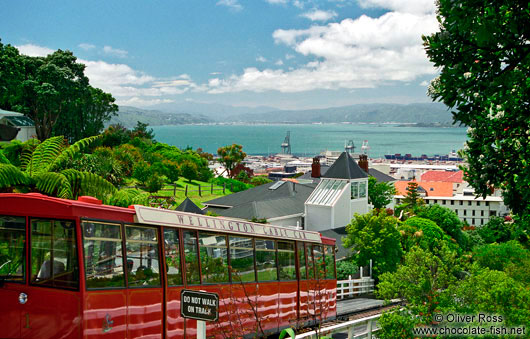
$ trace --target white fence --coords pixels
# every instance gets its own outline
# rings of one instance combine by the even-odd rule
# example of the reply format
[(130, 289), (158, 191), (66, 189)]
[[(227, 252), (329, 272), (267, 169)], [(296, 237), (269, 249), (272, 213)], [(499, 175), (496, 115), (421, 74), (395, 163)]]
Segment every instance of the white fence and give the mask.
[(313, 331), (305, 333), (298, 335), (296, 335), (295, 339), (308, 338), (317, 338), (324, 335), (329, 335), (340, 332), (343, 333), (347, 331), (348, 335), (348, 339), (363, 338), (372, 338), (372, 333), (376, 332), (379, 328), (376, 320), (382, 315), (380, 314), (375, 315), (334, 325), (327, 327), (322, 328), (318, 331)]
[(357, 279), (341, 280), (337, 281), (337, 299), (339, 300), (353, 297), (357, 295), (364, 294), (372, 293), (374, 290), (374, 280), (370, 277), (362, 277), (364, 278)]

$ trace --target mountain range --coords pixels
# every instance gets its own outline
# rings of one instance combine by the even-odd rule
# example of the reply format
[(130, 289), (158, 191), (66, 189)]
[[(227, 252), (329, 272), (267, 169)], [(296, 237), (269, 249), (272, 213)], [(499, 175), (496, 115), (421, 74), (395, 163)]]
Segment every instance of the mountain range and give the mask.
[(263, 106), (257, 107), (246, 107), (188, 102), (176, 104), (166, 104), (155, 106), (145, 109), (127, 106), (120, 106), (118, 116), (112, 118), (109, 124), (119, 123), (129, 128), (136, 125), (137, 121), (145, 122), (152, 126), (163, 125), (219, 123), (336, 123), (340, 122), (379, 123), (391, 122), (398, 123), (408, 123), (441, 125), (446, 126), (452, 123), (452, 115), (446, 106), (440, 103), (386, 104), (360, 104), (320, 109), (290, 110), (281, 110), (276, 108)]

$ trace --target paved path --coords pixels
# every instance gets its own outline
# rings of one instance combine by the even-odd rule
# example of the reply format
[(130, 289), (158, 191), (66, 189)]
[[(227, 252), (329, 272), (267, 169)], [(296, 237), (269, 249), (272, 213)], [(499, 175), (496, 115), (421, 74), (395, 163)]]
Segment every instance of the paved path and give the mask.
[(337, 316), (371, 309), (377, 307), (383, 306), (383, 300), (370, 299), (366, 298), (354, 298), (356, 299), (337, 300)]

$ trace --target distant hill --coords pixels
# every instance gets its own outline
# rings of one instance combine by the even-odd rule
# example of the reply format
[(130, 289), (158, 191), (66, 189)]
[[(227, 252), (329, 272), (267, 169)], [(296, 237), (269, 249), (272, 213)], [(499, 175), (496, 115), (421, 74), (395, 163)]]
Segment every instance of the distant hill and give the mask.
[(150, 110), (127, 106), (120, 106), (119, 109), (118, 116), (112, 117), (107, 125), (119, 123), (128, 128), (136, 127), (137, 121), (147, 123), (151, 126), (168, 125), (195, 124), (200, 123), (210, 123), (214, 121), (201, 114), (175, 113), (164, 112), (157, 110)]
[(452, 115), (445, 105), (438, 103), (392, 104), (361, 104), (321, 109), (295, 110), (281, 110), (263, 106), (254, 108), (223, 105), (190, 103), (187, 112), (185, 103), (172, 106), (175, 110), (171, 111), (169, 106), (162, 106), (158, 109), (145, 109), (127, 106), (120, 106), (119, 115), (112, 118), (109, 124), (119, 123), (128, 128), (134, 127), (137, 121), (145, 122), (151, 126), (225, 122), (242, 123), (335, 123), (341, 122), (380, 123), (390, 122), (401, 123), (414, 123), (423, 126), (450, 126), (452, 122)]
[(225, 121), (232, 122), (250, 122), (279, 123), (283, 122), (290, 123), (313, 123), (320, 122), (325, 123), (348, 122), (381, 123), (387, 122), (432, 124), (433, 123), (447, 124), (452, 122), (452, 115), (445, 105), (438, 103), (417, 103), (413, 104), (359, 104), (355, 105), (322, 109), (296, 110), (281, 110), (257, 114), (241, 114), (228, 116)]
[(273, 111), (277, 111), (281, 110), (275, 107), (261, 106), (254, 107), (240, 106), (235, 106), (216, 103), (204, 103), (192, 101), (187, 102), (177, 102), (160, 104), (147, 107), (147, 108), (165, 112), (178, 113), (201, 114), (211, 119), (219, 121), (224, 121), (227, 116), (236, 115), (259, 114)]

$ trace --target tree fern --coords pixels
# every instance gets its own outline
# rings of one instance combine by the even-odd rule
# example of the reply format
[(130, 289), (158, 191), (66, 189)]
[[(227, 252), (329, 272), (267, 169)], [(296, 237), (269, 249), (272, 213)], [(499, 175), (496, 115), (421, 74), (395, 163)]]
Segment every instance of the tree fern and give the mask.
[(20, 171), (17, 167), (10, 164), (5, 164), (1, 163), (0, 166), (0, 188), (16, 186), (17, 185), (28, 185), (31, 180), (24, 172)]
[(72, 198), (75, 199), (82, 195), (91, 195), (103, 200), (108, 194), (114, 194), (117, 190), (110, 182), (95, 174), (87, 172), (83, 172), (72, 169), (67, 169), (59, 173), (66, 177), (69, 182), (72, 189)]
[(43, 193), (48, 195), (66, 199), (72, 199), (73, 195), (71, 185), (68, 179), (64, 174), (60, 173), (50, 172), (35, 174), (36, 187), (39, 191)]
[(68, 160), (73, 158), (75, 154), (83, 151), (84, 150), (96, 141), (102, 137), (102, 135), (97, 135), (82, 139), (76, 142), (70, 146), (63, 150), (63, 152), (49, 165), (48, 170), (51, 171), (58, 169), (62, 164)]
[(30, 139), (20, 145), (21, 148), (19, 160), (20, 162), (20, 166), (21, 170), (26, 170), (28, 163), (31, 161), (32, 155), (36, 148), (40, 143), (41, 142), (37, 139)]
[(107, 204), (116, 206), (127, 207), (134, 204), (149, 206), (149, 193), (136, 189), (122, 189), (113, 194), (108, 196), (104, 201), (106, 205)]
[(47, 139), (40, 144), (36, 147), (27, 166), (25, 170), (28, 175), (33, 176), (38, 175), (36, 174), (47, 172), (50, 166), (57, 158), (65, 148), (64, 137), (58, 136)]
[(11, 163), (5, 156), (2, 152), (1, 150), (0, 153), (0, 164), (11, 164)]

